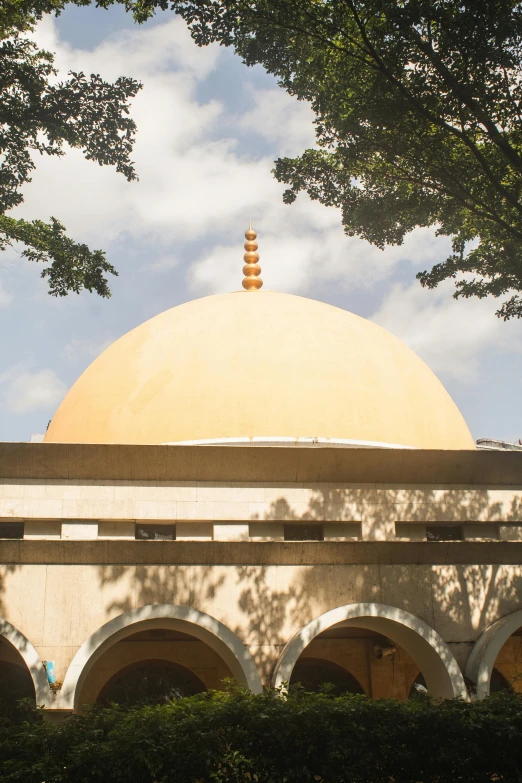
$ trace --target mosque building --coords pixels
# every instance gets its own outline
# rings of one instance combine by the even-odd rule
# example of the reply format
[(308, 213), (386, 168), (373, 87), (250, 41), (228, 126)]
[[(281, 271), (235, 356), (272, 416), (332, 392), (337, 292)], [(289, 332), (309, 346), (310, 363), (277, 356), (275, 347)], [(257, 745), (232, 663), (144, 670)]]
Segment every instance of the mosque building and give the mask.
[(370, 321), (316, 300), (262, 290), (255, 231), (247, 230), (243, 291), (206, 297), (170, 309), (129, 332), (102, 353), (71, 388), (52, 419), (43, 443), (0, 443), (0, 700), (30, 696), (56, 720), (90, 702), (151, 703), (220, 687), (228, 677), (254, 692), (299, 682), (309, 690), (331, 682), (335, 691), (404, 699), (423, 689), (440, 698), (481, 698), (498, 688), (522, 689), (522, 450), (477, 447), (460, 412), (431, 369), (398, 339)]

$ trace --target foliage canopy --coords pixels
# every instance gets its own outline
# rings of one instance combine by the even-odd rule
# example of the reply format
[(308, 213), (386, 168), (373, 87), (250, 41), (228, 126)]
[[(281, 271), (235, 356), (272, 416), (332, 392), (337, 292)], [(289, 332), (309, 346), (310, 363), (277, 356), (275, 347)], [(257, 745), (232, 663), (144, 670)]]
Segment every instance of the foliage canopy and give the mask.
[[(86, 158), (100, 164), (113, 166), (130, 181), (137, 178), (130, 158), (136, 129), (135, 123), (129, 115), (129, 100), (136, 95), (141, 85), (133, 79), (120, 77), (113, 83), (106, 82), (98, 74), (71, 73), (66, 81), (57, 81), (52, 53), (39, 49), (33, 40), (25, 36), (44, 13), (52, 11), (59, 12), (65, 4), (64, 0), (3, 0), (0, 9), (0, 250), (16, 242), (25, 246), (22, 255), (30, 260), (47, 263), (41, 276), (48, 277), (50, 294), (61, 296), (86, 289), (106, 297), (110, 295), (105, 273), (117, 274), (114, 267), (106, 261), (104, 251), (91, 249), (67, 236), (64, 226), (54, 216), (46, 223), (39, 219), (28, 221), (6, 214), (23, 202), (22, 187), (30, 181), (37, 155), (60, 156), (64, 154), (64, 145), (82, 150)], [(88, 5), (90, 1), (78, 0), (77, 5)]]
[[(380, 247), (400, 243), (415, 226), (435, 226), (439, 235), (450, 236), (453, 250), (446, 260), (418, 274), (421, 284), (432, 289), (446, 279), (455, 279), (455, 297), (495, 297), (504, 299), (497, 313), (502, 318), (522, 317), (522, 3), (511, 0), (248, 0), (96, 0), (96, 5), (106, 8), (118, 1), (142, 23), (158, 8), (174, 10), (185, 19), (197, 44), (206, 45), (214, 41), (233, 47), (249, 66), (260, 62), (290, 94), (310, 102), (316, 117), (317, 148), (276, 162), (275, 177), (289, 185), (283, 198), (290, 204), (302, 190), (323, 204), (341, 208), (345, 233), (362, 237)], [(29, 49), (16, 38), (46, 12), (60, 12), (68, 1), (88, 6), (93, 0), (4, 0), (0, 9), (0, 35), (16, 37), (5, 54), (15, 62), (15, 84), (23, 85), (15, 109), (34, 109), (33, 77), (40, 84), (36, 104), (42, 107), (39, 129), (48, 134), (48, 143), (39, 148), (37, 137), (16, 124), (17, 112), (12, 112), (7, 125), (21, 150), (20, 161), (5, 173), (12, 198), (28, 177), (31, 166), (24, 153), (33, 149), (45, 154), (60, 154), (63, 142), (82, 147), (86, 155), (104, 165), (114, 165), (131, 180), (135, 175), (129, 159), (135, 128), (127, 113), (127, 102), (140, 87), (130, 79), (120, 79), (113, 85), (72, 74), (56, 96), (48, 93), (53, 56)], [(54, 261), (50, 270), (51, 292), (62, 294), (83, 286), (105, 293), (103, 271), (112, 271), (101, 252), (70, 242), (58, 221), (11, 224), (1, 211), (10, 207), (1, 202), (0, 226), (6, 238), (26, 241), (29, 259)], [(54, 127), (47, 107), (65, 100), (65, 110)], [(102, 94), (105, 99), (105, 112), (95, 114)]]
[(318, 147), (276, 162), (275, 177), (289, 185), (284, 197), (290, 204), (302, 190), (323, 204), (341, 207), (345, 233), (362, 237), (380, 247), (399, 243), (415, 226), (436, 226), (438, 234), (451, 237), (453, 251), (447, 259), (418, 274), (421, 284), (431, 289), (447, 278), (455, 279), (455, 297), (506, 297), (497, 314), (505, 319), (522, 316), (522, 66), (522, 3), (511, 0), (269, 0), (123, 0), (140, 23), (158, 8), (171, 8), (186, 20), (197, 45), (218, 41), (234, 48), (249, 66), (260, 62), (292, 94), (311, 103), (315, 116)]
[(272, 783), (392, 783), (489, 783), (493, 780), (515, 783), (522, 780), (522, 704), (519, 696), (503, 694), (478, 703), (447, 701), (437, 704), (425, 699), (402, 702), (390, 700), (371, 701), (361, 696), (330, 697), (326, 694), (296, 692), (285, 700), (272, 690), (258, 696), (237, 689), (222, 693), (209, 692), (160, 706), (92, 708), (56, 726), (27, 711), (14, 720), (0, 716), (0, 769), (3, 783), (92, 783), (102, 781), (114, 783), (205, 783), (214, 781)]

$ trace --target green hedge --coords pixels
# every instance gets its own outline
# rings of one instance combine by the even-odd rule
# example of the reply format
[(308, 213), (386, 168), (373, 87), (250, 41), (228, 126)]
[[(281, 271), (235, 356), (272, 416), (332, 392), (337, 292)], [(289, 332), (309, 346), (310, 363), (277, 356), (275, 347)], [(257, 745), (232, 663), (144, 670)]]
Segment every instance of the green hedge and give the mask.
[(476, 704), (450, 700), (437, 704), (424, 699), (401, 702), (390, 700), (372, 701), (360, 696), (330, 697), (326, 694), (297, 693), (285, 699), (270, 691), (257, 696), (237, 690), (221, 693), (206, 693), (161, 706), (92, 708), (55, 726), (27, 707), (20, 707), (15, 716), (0, 715), (0, 781), (27, 783), (193, 783), (217, 781), (260, 783), (302, 783), (306, 781), (337, 783), (413, 783), (470, 781), (522, 781), (522, 698), (504, 693)]

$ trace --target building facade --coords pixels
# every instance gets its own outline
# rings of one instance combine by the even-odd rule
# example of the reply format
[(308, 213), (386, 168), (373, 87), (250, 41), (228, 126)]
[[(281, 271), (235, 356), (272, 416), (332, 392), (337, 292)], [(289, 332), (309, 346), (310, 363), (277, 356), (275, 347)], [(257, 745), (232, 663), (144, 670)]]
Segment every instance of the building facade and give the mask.
[(329, 681), (336, 690), (403, 699), (422, 688), (441, 698), (481, 697), (501, 687), (522, 691), (522, 451), (477, 449), (462, 416), (436, 377), (409, 349), (379, 327), (339, 309), (298, 297), (261, 291), (254, 232), (247, 232), (244, 292), (200, 299), (165, 312), (121, 338), (93, 363), (65, 397), (42, 443), (0, 444), (0, 695), (7, 699), (29, 694), (57, 718), (93, 701), (156, 701), (218, 687), (229, 677), (253, 691), (300, 682), (312, 690)]

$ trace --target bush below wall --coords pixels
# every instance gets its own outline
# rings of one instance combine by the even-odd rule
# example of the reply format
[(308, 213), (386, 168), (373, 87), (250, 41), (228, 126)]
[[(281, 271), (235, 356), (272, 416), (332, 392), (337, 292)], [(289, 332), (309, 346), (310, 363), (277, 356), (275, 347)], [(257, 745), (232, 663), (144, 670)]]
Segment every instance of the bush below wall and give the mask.
[(295, 693), (285, 700), (272, 691), (257, 696), (235, 689), (226, 692), (202, 694), (160, 706), (89, 708), (55, 726), (22, 703), (15, 712), (0, 714), (0, 780), (4, 783), (208, 783), (217, 781), (259, 783), (429, 783), (522, 781), (522, 698), (511, 694), (501, 694), (477, 703), (446, 701), (438, 704), (425, 699), (402, 702), (387, 700), (372, 701), (360, 696), (330, 697), (326, 694)]

